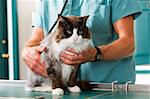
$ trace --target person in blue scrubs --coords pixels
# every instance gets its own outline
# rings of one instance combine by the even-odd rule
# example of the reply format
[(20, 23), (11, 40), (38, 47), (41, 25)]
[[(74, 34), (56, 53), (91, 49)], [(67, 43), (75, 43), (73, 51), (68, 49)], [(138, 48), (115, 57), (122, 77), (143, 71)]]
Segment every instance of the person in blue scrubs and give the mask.
[[(89, 48), (88, 50), (83, 52), (76, 56), (67, 54), (67, 50), (73, 54), (78, 54), (72, 49), (68, 49), (60, 54), (62, 60), (66, 64), (70, 64), (75, 65), (82, 64), (80, 68), (79, 75), (79, 79), (97, 82), (102, 82), (109, 83), (117, 80), (119, 84), (120, 83), (125, 83), (129, 81), (135, 82), (135, 62), (133, 53), (135, 48), (134, 33), (134, 20), (142, 13), (137, 0), (68, 0), (67, 4), (62, 14), (64, 16), (81, 16), (90, 15), (88, 19), (87, 25), (90, 30), (92, 34), (92, 38), (91, 42), (94, 48)], [(40, 42), (47, 34), (49, 30), (53, 25), (57, 19), (58, 15), (62, 9), (64, 4), (65, 0), (39, 0), (37, 4), (35, 15), (34, 26), (33, 32), (29, 40), (26, 44), (22, 52), (22, 56), (26, 64), (30, 69), (39, 74), (47, 77), (46, 71), (43, 64), (40, 60), (40, 53), (45, 49), (36, 45)], [(95, 47), (98, 47), (102, 54), (100, 60), (94, 61), (96, 56), (97, 51)], [(29, 46), (28, 43), (33, 43)]]

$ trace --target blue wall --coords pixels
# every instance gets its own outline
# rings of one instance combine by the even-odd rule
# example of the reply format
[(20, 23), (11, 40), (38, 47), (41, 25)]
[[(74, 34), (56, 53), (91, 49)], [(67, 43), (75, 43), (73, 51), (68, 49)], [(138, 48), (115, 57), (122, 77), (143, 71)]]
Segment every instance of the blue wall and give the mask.
[(149, 64), (150, 62), (150, 39), (149, 41), (150, 37), (150, 0), (141, 0), (139, 1), (140, 3), (140, 7), (141, 5), (142, 11), (143, 11), (141, 16), (135, 21), (135, 31), (136, 47), (135, 55), (136, 59), (136, 64)]

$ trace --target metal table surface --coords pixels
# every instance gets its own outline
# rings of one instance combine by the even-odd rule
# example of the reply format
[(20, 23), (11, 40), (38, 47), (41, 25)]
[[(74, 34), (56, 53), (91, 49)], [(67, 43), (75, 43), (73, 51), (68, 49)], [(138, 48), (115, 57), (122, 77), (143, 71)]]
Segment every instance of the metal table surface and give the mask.
[[(0, 99), (38, 99), (40, 97), (44, 97), (44, 99), (150, 99), (150, 90), (145, 91), (144, 89), (149, 89), (149, 85), (143, 86), (147, 88), (143, 88), (142, 91), (141, 92), (139, 88), (142, 87), (137, 88), (137, 92), (134, 88), (135, 91), (132, 90), (126, 91), (125, 90), (121, 91), (122, 90), (118, 91), (104, 90), (99, 89), (87, 91), (83, 91), (80, 93), (70, 93), (67, 91), (65, 91), (65, 95), (61, 96), (52, 96), (51, 93), (47, 92), (28, 92), (24, 90), (24, 85), (25, 81), (0, 81)], [(130, 87), (136, 87), (136, 85), (132, 86)]]

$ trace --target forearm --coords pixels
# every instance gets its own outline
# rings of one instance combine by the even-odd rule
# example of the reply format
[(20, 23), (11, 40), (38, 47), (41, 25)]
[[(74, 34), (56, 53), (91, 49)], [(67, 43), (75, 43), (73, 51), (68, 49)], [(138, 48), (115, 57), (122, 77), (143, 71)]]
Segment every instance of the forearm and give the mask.
[(40, 45), (39, 44), (39, 42), (44, 38), (44, 34), (42, 29), (40, 28), (37, 28), (33, 29), (33, 30), (32, 34), (30, 38), (26, 43), (25, 46), (29, 47), (34, 46)]
[(125, 37), (121, 38), (111, 43), (111, 44), (100, 46), (98, 47), (100, 48), (102, 52), (102, 56), (103, 60), (115, 60), (127, 57), (132, 55), (134, 51), (135, 46), (134, 41), (134, 39), (132, 38)]
[(100, 48), (102, 52), (102, 56), (103, 60), (115, 60), (127, 57), (133, 54), (135, 46), (134, 41), (134, 33), (133, 29), (134, 31), (133, 26), (134, 28), (133, 23), (133, 18), (132, 16), (129, 16), (125, 17), (117, 21), (113, 24), (114, 28), (114, 29), (116, 32), (119, 38), (115, 41), (110, 44), (102, 46)]

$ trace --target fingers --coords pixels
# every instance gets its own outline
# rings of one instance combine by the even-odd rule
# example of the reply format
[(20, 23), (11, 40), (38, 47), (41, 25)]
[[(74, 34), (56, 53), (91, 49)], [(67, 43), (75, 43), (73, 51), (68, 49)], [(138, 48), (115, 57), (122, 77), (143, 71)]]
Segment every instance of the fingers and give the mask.
[(36, 73), (42, 76), (47, 77), (48, 77), (47, 72), (45, 68), (45, 63), (43, 62), (41, 62), (41, 58), (40, 54), (37, 50), (43, 51), (41, 50), (44, 50), (39, 48), (38, 50), (38, 47), (36, 51), (35, 48), (26, 48), (23, 52), (23, 54), (22, 55), (25, 62), (30, 69)]
[[(47, 72), (45, 68), (45, 64), (40, 62), (41, 61), (36, 61), (35, 59), (28, 56), (27, 55), (26, 62), (26, 63), (31, 70), (40, 75), (46, 77), (48, 77)], [(36, 59), (39, 60), (41, 59)]]
[(83, 51), (79, 53), (74, 50), (75, 49), (69, 48), (68, 49), (61, 53), (60, 58), (63, 63), (70, 65), (74, 65), (83, 63), (89, 61), (93, 61), (95, 58), (95, 48), (89, 48), (85, 50), (83, 50)]
[(66, 52), (67, 51), (73, 53), (77, 55), (80, 53), (76, 52), (73, 48), (67, 48)]
[(67, 50), (65, 51), (60, 54), (60, 58), (63, 63), (70, 65), (74, 65), (79, 64), (83, 62), (83, 56), (81, 54), (77, 54), (75, 51), (71, 50), (69, 51)]
[(73, 52), (67, 51), (68, 50), (64, 51), (64, 55), (65, 54), (72, 56), (77, 56), (77, 54)]
[(73, 65), (77, 65), (82, 63), (82, 61), (80, 60), (74, 60), (76, 61), (69, 60), (63, 57), (61, 57), (61, 62), (62, 60), (64, 64)]
[(82, 56), (76, 54), (68, 51), (65, 51), (61, 53), (60, 56), (72, 61), (78, 60), (82, 59)]
[(30, 69), (32, 70), (36, 73), (42, 75), (40, 76), (48, 77), (46, 69), (40, 64), (36, 64), (38, 65), (33, 65), (33, 68)]
[(37, 52), (42, 52), (47, 49), (46, 48), (45, 46), (36, 46), (35, 49)]

